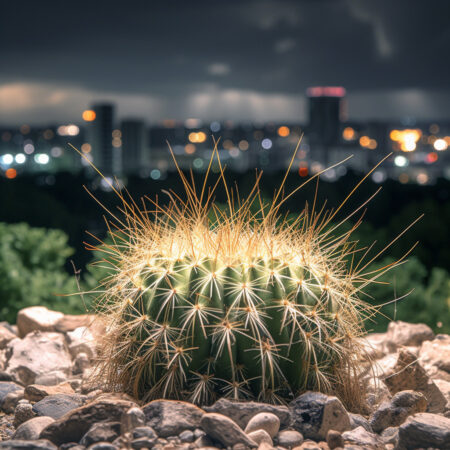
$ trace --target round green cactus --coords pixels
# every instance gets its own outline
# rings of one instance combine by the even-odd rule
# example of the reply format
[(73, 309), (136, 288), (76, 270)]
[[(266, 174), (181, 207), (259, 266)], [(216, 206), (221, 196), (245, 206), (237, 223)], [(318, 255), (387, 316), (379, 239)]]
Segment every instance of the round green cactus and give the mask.
[(124, 203), (122, 210), (126, 217), (110, 232), (114, 244), (102, 246), (116, 270), (102, 283), (103, 294), (98, 301), (98, 310), (108, 325), (98, 374), (113, 389), (123, 389), (140, 398), (179, 398), (202, 404), (209, 403), (220, 395), (237, 399), (252, 398), (272, 402), (281, 402), (307, 389), (331, 391), (351, 398), (358, 389), (353, 370), (364, 318), (372, 312), (359, 297), (359, 290), (378, 274), (364, 275), (354, 259), (355, 245), (349, 241), (350, 231), (334, 238), (330, 224), (335, 215), (305, 210), (292, 220), (281, 219), (278, 212), (283, 201), (280, 188), (271, 204), (265, 205), (258, 195), (258, 180), (249, 198), (234, 202), (226, 184), (229, 200), (227, 209), (218, 208), (212, 200), (212, 190), (205, 194), (206, 178), (200, 194), (181, 174), (186, 188), (187, 201), (170, 192), (171, 203), (164, 207), (153, 201), (153, 207), (138, 211), (136, 203)]

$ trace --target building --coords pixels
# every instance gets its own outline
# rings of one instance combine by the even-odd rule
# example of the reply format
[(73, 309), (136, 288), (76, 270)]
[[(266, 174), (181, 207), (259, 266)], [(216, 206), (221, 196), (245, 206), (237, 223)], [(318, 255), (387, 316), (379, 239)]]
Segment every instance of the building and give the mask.
[(308, 139), (313, 151), (315, 146), (326, 149), (331, 146), (338, 145), (340, 141), (341, 129), (341, 124), (343, 113), (343, 99), (345, 95), (345, 89), (342, 87), (312, 87), (307, 89), (307, 95), (309, 99), (309, 114)]
[(92, 110), (95, 114), (93, 120), (88, 123), (88, 140), (91, 146), (93, 162), (100, 171), (106, 176), (110, 176), (118, 172), (117, 161), (117, 157), (112, 144), (112, 137), (114, 118), (114, 105), (110, 104), (96, 104), (92, 106)]
[(122, 120), (121, 127), (122, 155), (122, 169), (125, 174), (136, 173), (147, 167), (149, 162), (147, 157), (148, 149), (148, 145), (147, 130), (144, 122), (140, 120), (130, 120)]

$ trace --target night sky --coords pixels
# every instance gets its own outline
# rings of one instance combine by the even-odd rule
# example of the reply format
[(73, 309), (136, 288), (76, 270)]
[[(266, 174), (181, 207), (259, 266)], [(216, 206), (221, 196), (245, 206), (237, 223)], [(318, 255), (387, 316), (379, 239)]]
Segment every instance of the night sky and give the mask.
[(304, 121), (306, 117), (304, 92), (309, 85), (342, 85), (347, 89), (350, 119), (401, 119), (407, 117), (430, 120), (450, 118), (450, 0), (419, 0), (199, 1), (188, 0), (142, 1), (81, 1), (9, 0), (0, 3), (0, 124), (44, 123), (80, 120), (81, 111), (95, 100), (112, 100), (118, 103), (120, 116), (143, 116), (149, 121), (171, 118), (199, 117), (210, 120), (281, 120)]

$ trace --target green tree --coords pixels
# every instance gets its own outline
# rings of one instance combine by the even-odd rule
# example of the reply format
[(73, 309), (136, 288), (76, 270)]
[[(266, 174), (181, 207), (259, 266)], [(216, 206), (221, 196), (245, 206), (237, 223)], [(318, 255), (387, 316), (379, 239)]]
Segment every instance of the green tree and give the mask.
[(70, 296), (64, 294), (76, 294), (78, 290), (75, 275), (70, 275), (65, 269), (65, 264), (69, 256), (73, 254), (73, 249), (68, 246), (66, 234), (59, 230), (50, 230), (42, 228), (33, 228), (24, 223), (14, 224), (0, 223), (0, 318), (14, 323), (18, 310), (27, 306), (42, 305), (59, 311), (76, 313), (84, 311), (83, 303), (78, 295)]

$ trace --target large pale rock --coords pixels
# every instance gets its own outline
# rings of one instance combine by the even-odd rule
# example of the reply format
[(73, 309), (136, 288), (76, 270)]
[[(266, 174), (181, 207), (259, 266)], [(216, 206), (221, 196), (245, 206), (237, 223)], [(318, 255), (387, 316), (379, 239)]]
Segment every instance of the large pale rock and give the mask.
[(361, 426), (353, 430), (344, 432), (342, 435), (343, 440), (346, 445), (355, 445), (370, 449), (377, 450), (382, 450), (385, 448), (382, 439), (377, 435), (366, 430)]
[(45, 427), (54, 422), (54, 418), (42, 416), (44, 417), (36, 417), (29, 420), (21, 424), (17, 429), (12, 438), (12, 439), (17, 440), (35, 440), (39, 439), (40, 434)]
[(434, 334), (430, 327), (424, 324), (415, 324), (399, 321), (394, 321), (389, 323), (386, 339), (386, 343), (388, 351), (395, 351), (400, 346), (405, 346), (418, 347), (425, 341), (434, 339)]
[(89, 429), (93, 423), (103, 422), (120, 421), (122, 414), (132, 407), (137, 405), (132, 402), (118, 399), (107, 399), (93, 402), (71, 411), (44, 429), (41, 433), (41, 438), (49, 440), (58, 445), (67, 442), (78, 442)]
[(446, 449), (450, 448), (450, 419), (435, 414), (425, 413), (419, 413), (410, 417), (400, 426), (398, 436), (398, 449), (405, 450), (420, 448), (430, 448)]
[(302, 434), (297, 431), (293, 430), (283, 430), (278, 433), (277, 438), (277, 442), (279, 446), (284, 448), (291, 449), (296, 447), (302, 444), (304, 439)]
[(68, 375), (70, 374), (72, 365), (70, 355), (67, 349), (63, 335), (58, 333), (42, 332), (36, 331), (28, 334), (24, 339), (13, 339), (8, 345), (11, 355), (7, 365), (6, 372), (19, 382), (25, 385), (34, 384), (37, 377), (52, 371), (58, 371)]
[(41, 306), (34, 306), (20, 310), (17, 317), (17, 325), (20, 337), (22, 338), (32, 331), (38, 331), (47, 332), (56, 330), (56, 323), (64, 317), (63, 313), (50, 310), (48, 308)]
[(427, 401), (424, 395), (420, 392), (408, 391), (402, 391), (397, 393), (393, 396), (391, 401), (383, 404), (373, 413), (370, 420), (370, 424), (373, 430), (378, 433), (389, 427), (395, 427), (401, 425), (406, 419), (409, 416), (419, 412), (425, 412), (427, 407)]
[(68, 381), (54, 386), (49, 386), (33, 384), (34, 385), (29, 385), (25, 388), (25, 392), (24, 397), (29, 400), (37, 402), (43, 399), (44, 397), (59, 394), (74, 394), (75, 392)]
[(90, 327), (95, 328), (95, 323), (100, 320), (96, 320), (96, 316), (92, 315), (86, 314), (84, 315), (65, 315), (56, 322), (55, 329), (56, 331), (65, 333), (70, 332), (80, 327)]
[(331, 429), (339, 431), (345, 431), (351, 429), (350, 417), (341, 402), (338, 398), (315, 392), (308, 392), (294, 399), (290, 404), (292, 419), (292, 426), (306, 438), (317, 440), (325, 440), (328, 431)]
[(217, 413), (205, 413), (202, 417), (200, 423), (201, 427), (206, 433), (209, 436), (214, 440), (221, 443), (225, 447), (232, 447), (237, 444), (242, 444), (245, 446), (253, 448), (258, 446), (251, 438), (247, 436), (241, 428), (232, 420), (228, 417)]
[(81, 353), (87, 354), (89, 358), (94, 358), (96, 354), (96, 341), (93, 335), (88, 327), (79, 327), (74, 330), (66, 333), (68, 344), (69, 350), (73, 358), (74, 358)]
[(145, 424), (145, 415), (141, 409), (137, 407), (132, 407), (122, 415), (121, 420), (121, 434), (124, 434), (133, 430), (134, 428), (144, 426)]
[(370, 377), (364, 380), (364, 385), (366, 389), (366, 400), (369, 405), (374, 408), (384, 402), (389, 400), (391, 397), (389, 390), (382, 380), (378, 378)]
[(146, 424), (154, 429), (160, 437), (165, 437), (177, 435), (182, 431), (187, 429), (194, 430), (200, 426), (200, 420), (205, 412), (201, 409), (187, 402), (171, 400), (155, 400), (145, 405), (142, 409), (146, 419)]
[(256, 402), (240, 402), (222, 398), (217, 401), (211, 406), (205, 406), (203, 409), (208, 412), (214, 412), (225, 415), (235, 421), (243, 430), (251, 418), (259, 413), (265, 412), (275, 414), (280, 420), (280, 426), (283, 428), (289, 427), (291, 420), (291, 416), (289, 408), (285, 406), (273, 405)]
[(444, 409), (449, 410), (450, 410), (450, 382), (445, 380), (435, 379), (434, 382), (446, 399), (447, 401), (446, 408)]
[(450, 335), (437, 335), (435, 339), (431, 341), (427, 341), (422, 344), (419, 354), (419, 361), (432, 378), (443, 378), (450, 382)]
[(364, 337), (360, 342), (362, 349), (363, 354), (362, 355), (363, 359), (371, 360), (375, 360), (383, 358), (388, 352), (386, 343), (387, 341), (387, 333), (371, 333)]
[(16, 338), (17, 338), (17, 336), (7, 328), (3, 326), (0, 326), (0, 350), (5, 349), (8, 343), (12, 340)]
[(132, 449), (152, 448), (157, 441), (158, 437), (154, 430), (150, 427), (146, 426), (143, 426), (135, 428), (131, 431), (131, 436), (132, 440), (131, 445)]
[(385, 378), (384, 382), (387, 386), (391, 394), (406, 390), (411, 390), (420, 392), (424, 394), (428, 403), (427, 411), (438, 413), (443, 411), (446, 405), (446, 400), (444, 396), (435, 384), (429, 377), (424, 369), (419, 363), (415, 355), (406, 349), (402, 349), (399, 353), (397, 362), (394, 368), (394, 373)]
[(247, 434), (257, 430), (263, 430), (267, 432), (272, 439), (278, 432), (280, 428), (280, 419), (275, 414), (271, 413), (259, 413), (252, 417), (246, 426), (245, 431)]
[(14, 391), (8, 393), (4, 398), (2, 406), (2, 410), (8, 414), (12, 414), (20, 400), (24, 399), (24, 391), (25, 390), (22, 389)]
[(78, 394), (57, 394), (55, 395), (47, 396), (33, 405), (33, 411), (39, 416), (48, 416), (54, 419), (59, 419), (69, 412), (78, 408), (84, 403), (85, 397)]

